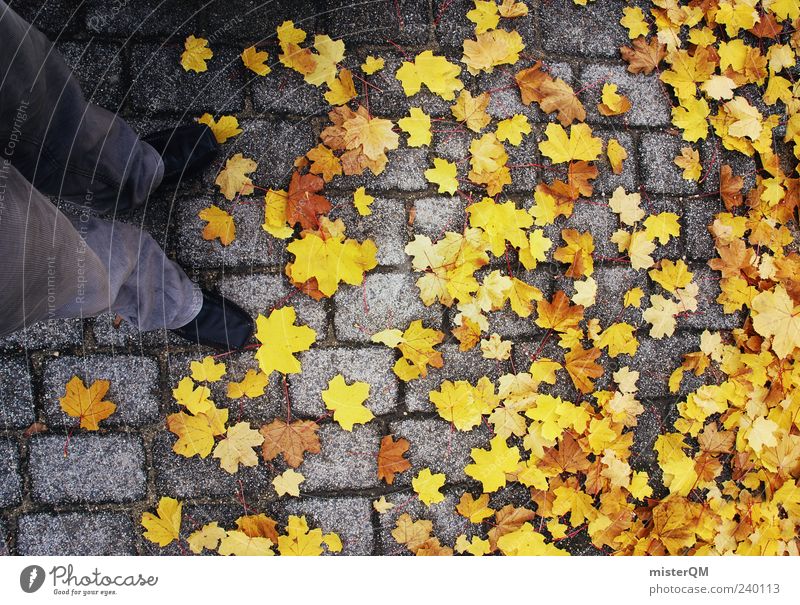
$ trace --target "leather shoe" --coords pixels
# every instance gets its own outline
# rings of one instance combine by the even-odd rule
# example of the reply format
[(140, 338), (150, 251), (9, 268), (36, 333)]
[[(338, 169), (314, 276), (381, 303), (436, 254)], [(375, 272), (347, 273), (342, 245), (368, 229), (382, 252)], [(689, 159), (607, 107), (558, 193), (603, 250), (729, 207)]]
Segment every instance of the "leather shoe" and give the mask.
[(243, 348), (254, 333), (254, 322), (250, 315), (239, 306), (228, 299), (214, 292), (202, 289), (203, 297), (203, 304), (199, 313), (192, 321), (185, 325), (171, 331), (186, 339), (197, 344), (223, 350), (235, 350)]
[(209, 165), (219, 151), (219, 146), (211, 129), (206, 124), (190, 124), (156, 132), (142, 138), (161, 155), (165, 166), (164, 175), (161, 184), (174, 184), (197, 174)]

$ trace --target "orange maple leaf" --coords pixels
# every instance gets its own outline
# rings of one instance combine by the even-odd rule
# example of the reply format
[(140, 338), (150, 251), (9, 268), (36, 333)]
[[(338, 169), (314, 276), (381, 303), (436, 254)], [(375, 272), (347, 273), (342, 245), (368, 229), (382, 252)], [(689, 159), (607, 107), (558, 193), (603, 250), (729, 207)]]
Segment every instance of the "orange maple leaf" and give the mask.
[(307, 420), (297, 420), (289, 424), (280, 419), (275, 419), (270, 423), (261, 427), (260, 432), (264, 437), (264, 441), (262, 445), (262, 455), (265, 461), (271, 461), (282, 453), (287, 464), (297, 469), (303, 461), (305, 452), (320, 453), (320, 442), (317, 433), (319, 427), (315, 422)]
[(395, 475), (411, 468), (410, 462), (403, 457), (406, 452), (409, 448), (409, 443), (404, 437), (394, 441), (391, 435), (387, 435), (382, 438), (378, 455), (378, 479), (385, 480), (387, 484), (391, 485), (394, 481)]

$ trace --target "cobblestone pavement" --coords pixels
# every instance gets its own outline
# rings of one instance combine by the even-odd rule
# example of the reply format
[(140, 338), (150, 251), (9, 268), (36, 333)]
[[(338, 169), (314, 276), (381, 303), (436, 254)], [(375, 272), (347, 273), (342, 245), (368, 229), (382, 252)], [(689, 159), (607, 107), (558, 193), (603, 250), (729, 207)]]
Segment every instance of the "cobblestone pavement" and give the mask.
[[(214, 459), (184, 458), (172, 453), (173, 435), (164, 429), (164, 416), (177, 410), (170, 390), (188, 371), (188, 362), (207, 354), (170, 335), (113, 328), (111, 317), (41, 323), (0, 343), (0, 550), (12, 554), (181, 554), (175, 545), (162, 549), (141, 538), (141, 512), (154, 509), (160, 496), (182, 498), (190, 529), (212, 519), (228, 525), (248, 507), (285, 520), (288, 514), (305, 513), (312, 524), (341, 534), (346, 554), (399, 554), (405, 551), (391, 538), (395, 510), (378, 518), (370, 503), (382, 494), (416, 517), (422, 504), (409, 501), (411, 477), (424, 466), (447, 474), (446, 501), (423, 511), (444, 543), (473, 527), (453, 511), (463, 490), (479, 485), (463, 474), (472, 447), (487, 445), (488, 430), (457, 433), (433, 411), (426, 394), (444, 379), (494, 377), (518, 367), (540, 343), (544, 331), (508, 312), (493, 314), (491, 329), (516, 341), (511, 363), (482, 360), (479, 350), (461, 353), (451, 336), (443, 346), (444, 368), (405, 385), (391, 372), (395, 351), (368, 342), (371, 334), (386, 327), (405, 328), (412, 317), (446, 330), (452, 314), (438, 304), (427, 308), (420, 302), (404, 246), (412, 231), (433, 236), (462, 227), (464, 200), (438, 196), (422, 175), (434, 155), (455, 160), (467, 156), (468, 138), (440, 131), (429, 148), (411, 149), (401, 145), (380, 177), (337, 178), (326, 189), (353, 238), (370, 237), (379, 245), (379, 267), (367, 275), (363, 288), (343, 286), (332, 299), (316, 302), (300, 293), (290, 297), (299, 321), (317, 330), (317, 344), (301, 356), (304, 372), (287, 379), (294, 415), (315, 419), (325, 412), (319, 393), (334, 374), (371, 383), (368, 405), (377, 419), (348, 433), (328, 419), (321, 420), (322, 453), (308, 456), (299, 470), (306, 476), (301, 499), (277, 499), (269, 483), (281, 469), (263, 464), (229, 476)], [(275, 27), (288, 18), (304, 29), (345, 39), (347, 64), (360, 64), (367, 53), (382, 55), (388, 65), (379, 91), (369, 93), (372, 113), (395, 118), (406, 115), (410, 104), (393, 75), (404, 55), (431, 48), (456, 60), (473, 28), (464, 16), (472, 3), (465, 0), (277, 0), (213, 0), (203, 3), (186, 0), (17, 0), (10, 4), (52, 38), (94, 101), (121, 114), (141, 133), (195, 118), (205, 111), (236, 114), (245, 132), (223, 146), (225, 157), (241, 152), (259, 162), (253, 181), (263, 187), (285, 188), (293, 161), (314, 145), (329, 108), (318, 90), (278, 64), (266, 79), (246, 73), (238, 56), (244, 47), (258, 42), (277, 58)], [(653, 341), (641, 330), (637, 356), (614, 360), (641, 372), (640, 393), (646, 410), (636, 431), (633, 467), (661, 477), (650, 445), (673, 417), (675, 400), (668, 395), (667, 378), (683, 353), (697, 349), (701, 330), (734, 328), (743, 317), (721, 313), (713, 274), (704, 263), (715, 251), (705, 225), (721, 207), (712, 178), (699, 185), (684, 180), (671, 159), (679, 153), (680, 138), (670, 127), (670, 101), (656, 77), (628, 75), (617, 50), (628, 38), (618, 22), (624, 0), (600, 0), (578, 8), (569, 0), (528, 0), (531, 16), (514, 24), (528, 48), (514, 71), (539, 59), (582, 94), (591, 126), (599, 136), (618, 138), (631, 155), (619, 176), (600, 160), (596, 200), (619, 186), (641, 191), (653, 211), (676, 211), (681, 217), (681, 238), (658, 250), (668, 258), (686, 258), (701, 287), (701, 312), (680, 319), (675, 336)], [(239, 234), (228, 248), (201, 239), (197, 211), (219, 197), (213, 185), (217, 165), (200, 178), (150, 199), (146, 211), (126, 220), (142, 225), (202, 284), (216, 287), (254, 313), (265, 313), (293, 290), (281, 271), (290, 258), (283, 243), (263, 233), (261, 204), (237, 204), (234, 213)], [(57, 404), (67, 381), (74, 374), (111, 380), (109, 398), (119, 406), (99, 433), (77, 432)], [(525, 113), (535, 125), (535, 135), (510, 152), (512, 162), (548, 165), (535, 146), (551, 117), (522, 104), (503, 71), (472, 78), (464, 71), (464, 82), (473, 91), (494, 89), (489, 112), (499, 118)], [(547, 235), (557, 243), (563, 226), (592, 231), (599, 257), (619, 254), (609, 239), (618, 222), (606, 205), (580, 204), (571, 218)], [(616, 302), (601, 301), (634, 285), (633, 271), (615, 262), (597, 262), (598, 302), (586, 314), (606, 322), (623, 312)], [(409, 439), (412, 467), (390, 487), (377, 481), (376, 456), (381, 436), (390, 433)], [(218, 396), (218, 404), (231, 406), (231, 418), (262, 423), (287, 412), (281, 381), (272, 377), (267, 394), (242, 405)], [(184, 37), (190, 33), (208, 38), (215, 55), (206, 74), (186, 74), (178, 63)], [(610, 121), (594, 112), (601, 82), (611, 79), (634, 103), (625, 120)], [(516, 271), (546, 294), (566, 286), (553, 264), (544, 263), (531, 272)], [(527, 208), (542, 167), (516, 171), (510, 198)], [(362, 183), (376, 198), (371, 216), (360, 217), (344, 201)], [(527, 503), (530, 494), (518, 485), (493, 493), (492, 506)], [(434, 116), (450, 113), (442, 99), (421, 93), (412, 100)], [(252, 352), (227, 358), (229, 376), (239, 379), (252, 363)], [(572, 553), (599, 554), (580, 533), (566, 545)], [(737, 174), (753, 174), (745, 158), (720, 153)], [(641, 327), (641, 312), (630, 308), (620, 317)], [(49, 430), (26, 437), (24, 430), (35, 422), (44, 422)], [(720, 154), (712, 143), (702, 148), (704, 163)], [(568, 397), (574, 388), (562, 380), (556, 389)], [(699, 386), (686, 378), (683, 393)], [(634, 283), (649, 292), (646, 276)]]

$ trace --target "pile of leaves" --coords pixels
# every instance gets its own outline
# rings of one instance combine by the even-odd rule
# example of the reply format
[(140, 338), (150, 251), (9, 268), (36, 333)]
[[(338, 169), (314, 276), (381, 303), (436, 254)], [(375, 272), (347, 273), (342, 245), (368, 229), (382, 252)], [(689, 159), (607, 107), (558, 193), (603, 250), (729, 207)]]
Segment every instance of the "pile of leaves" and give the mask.
[[(593, 232), (562, 228), (559, 243), (546, 236), (592, 197), (598, 161), (605, 158), (618, 174), (630, 154), (618, 140), (595, 137), (580, 93), (538, 61), (524, 69), (514, 68), (526, 50), (514, 20), (528, 18), (526, 5), (512, 0), (476, 0), (466, 17), (476, 25), (474, 37), (463, 41), (462, 66), (427, 49), (403, 62), (395, 76), (411, 101), (423, 88), (449, 102), (455, 128), (470, 135), (469, 156), (458, 163), (435, 157), (424, 175), (441, 192), (467, 200), (464, 231), (446, 231), (435, 241), (418, 233), (407, 246), (422, 303), (455, 308), (453, 334), (463, 352), (479, 347), (483, 358), (510, 360), (513, 343), (489, 331), (489, 316), (506, 309), (547, 331), (529, 365), (493, 379), (445, 381), (428, 395), (438, 414), (460, 432), (490, 426), (492, 437), (486, 448), (473, 448), (465, 473), (480, 485), (480, 492), (463, 494), (455, 510), (474, 526), (450, 545), (433, 535), (432, 521), (402, 513), (391, 532), (396, 541), (414, 554), (567, 554), (560, 541), (584, 532), (594, 547), (613, 554), (800, 554), (800, 363), (800, 255), (796, 250), (800, 145), (800, 83), (795, 81), (800, 7), (795, 0), (654, 0), (649, 10), (626, 6), (620, 19), (632, 42), (619, 50), (631, 74), (656, 74), (672, 101), (672, 119), (685, 144), (678, 157), (661, 159), (679, 165), (685, 179), (701, 182), (715, 171), (724, 208), (709, 225), (719, 255), (707, 264), (720, 275), (718, 302), (726, 314), (745, 310), (744, 325), (728, 332), (703, 331), (698, 351), (687, 354), (668, 379), (671, 393), (679, 393), (687, 372), (701, 378), (704, 385), (678, 398), (675, 426), (663, 428), (653, 444), (659, 471), (634, 470), (633, 435), (645, 408), (636, 396), (642, 377), (624, 362), (636, 355), (642, 334), (658, 340), (672, 335), (683, 316), (697, 312), (700, 285), (684, 260), (654, 260), (654, 253), (680, 235), (680, 217), (672, 212), (651, 212), (641, 192), (618, 188), (606, 202), (619, 221), (612, 237), (622, 261), (651, 280), (651, 296), (636, 287), (617, 293), (623, 308), (641, 308), (644, 325), (587, 318), (586, 310), (598, 303)], [(384, 69), (384, 58), (368, 56), (359, 74), (342, 67), (344, 43), (319, 34), (309, 43), (306, 33), (287, 21), (277, 29), (280, 64), (301, 74), (308, 85), (323, 87), (331, 109), (319, 143), (296, 161), (288, 189), (264, 189), (264, 231), (290, 242), (286, 276), (296, 288), (316, 299), (332, 296), (342, 284), (359, 285), (376, 263), (375, 242), (349, 239), (342, 219), (330, 220), (325, 185), (341, 175), (382, 174), (397, 148), (430, 146), (435, 119), (415, 105), (398, 123), (372, 115), (366, 102), (373, 75)], [(215, 406), (208, 384), (223, 379), (226, 365), (206, 357), (173, 390), (181, 410), (166, 418), (177, 455), (217, 458), (228, 473), (254, 465), (282, 456), (288, 468), (272, 482), (279, 497), (300, 497), (302, 460), (321, 451), (315, 420), (276, 419), (256, 429), (245, 422), (228, 425), (228, 409)], [(525, 115), (495, 121), (487, 111), (492, 92), (467, 92), (461, 79), (463, 68), (473, 75), (504, 70), (523, 101), (555, 116), (537, 147), (554, 167), (531, 193), (531, 206), (525, 210), (504, 195), (515, 174), (507, 152), (533, 133)], [(283, 536), (272, 519), (258, 515), (239, 518), (236, 530), (209, 523), (187, 537), (193, 553), (205, 548), (228, 554), (314, 554), (341, 549), (338, 537), (309, 529), (304, 518), (290, 517)], [(258, 368), (226, 386), (229, 399), (260, 396), (274, 375), (286, 385), (286, 375), (303, 371), (295, 354), (310, 349), (317, 336), (309, 326), (297, 326), (294, 309), (286, 305), (258, 317)], [(448, 335), (417, 320), (372, 335), (372, 341), (400, 351), (393, 372), (405, 382), (416, 380), (444, 367), (439, 346)], [(371, 385), (336, 375), (319, 395), (335, 421), (347, 432), (374, 419), (365, 403)], [(545, 262), (556, 262), (571, 286), (549, 297), (508, 270), (487, 270), (491, 261), (513, 254), (528, 271)], [(250, 178), (257, 162), (236, 153), (216, 178), (221, 195), (231, 203), (258, 190)], [(180, 502), (163, 498), (157, 516), (144, 514), (145, 537), (162, 545), (181, 539)], [(409, 441), (385, 436), (378, 455), (378, 477), (389, 485), (408, 468)], [(236, 236), (233, 216), (215, 204), (199, 213), (207, 223), (202, 237), (228, 246)], [(718, 157), (703, 166), (697, 145), (707, 139), (755, 162), (755, 175), (738, 174)], [(415, 494), (426, 507), (442, 503), (447, 476), (425, 467), (411, 479)], [(597, 111), (621, 121), (633, 105), (613, 81), (605, 81)], [(181, 63), (200, 72), (214, 55), (205, 42), (190, 35)], [(512, 483), (531, 491), (528, 505), (490, 508), (491, 496)], [(222, 143), (240, 132), (235, 116), (201, 116)], [(266, 53), (250, 47), (242, 53), (243, 64), (263, 78), (270, 74)], [(372, 197), (362, 186), (351, 201), (360, 215), (370, 215)], [(577, 396), (558, 396), (553, 386), (566, 376)], [(373, 505), (382, 515), (394, 506), (382, 496)], [(541, 354), (547, 341), (556, 345), (550, 358)], [(615, 362), (615, 371), (600, 364), (604, 358)], [(466, 177), (459, 177), (459, 164), (469, 165)], [(745, 191), (745, 177), (753, 176), (754, 186)]]

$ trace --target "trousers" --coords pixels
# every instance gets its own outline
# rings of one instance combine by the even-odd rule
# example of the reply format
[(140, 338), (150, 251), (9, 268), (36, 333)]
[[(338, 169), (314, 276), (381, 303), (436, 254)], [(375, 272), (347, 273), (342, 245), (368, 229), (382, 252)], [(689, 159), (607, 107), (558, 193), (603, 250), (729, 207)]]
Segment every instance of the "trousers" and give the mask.
[[(169, 258), (151, 236), (134, 226), (115, 220), (116, 216), (143, 206), (162, 180), (165, 165), (157, 151), (141, 139), (121, 117), (86, 101), (78, 83), (50, 41), (0, 0), (0, 263), (0, 337), (47, 318), (93, 317), (111, 310), (142, 331), (177, 328), (190, 322), (199, 313), (203, 300), (201, 289)], [(77, 207), (79, 212), (64, 214), (48, 195)]]

